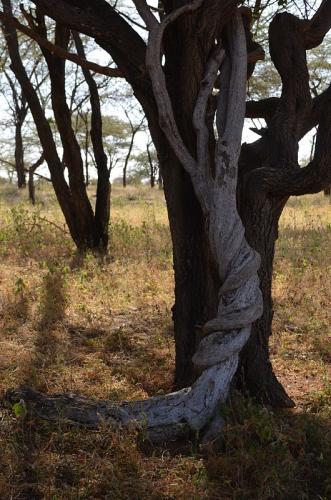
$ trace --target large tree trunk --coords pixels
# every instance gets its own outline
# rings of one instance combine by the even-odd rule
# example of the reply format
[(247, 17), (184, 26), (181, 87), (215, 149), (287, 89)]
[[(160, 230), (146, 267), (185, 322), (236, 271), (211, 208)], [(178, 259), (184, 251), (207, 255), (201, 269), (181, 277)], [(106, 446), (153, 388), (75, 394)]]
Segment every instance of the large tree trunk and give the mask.
[[(192, 360), (198, 344), (201, 327), (209, 317), (214, 317), (217, 309), (219, 282), (218, 274), (211, 255), (202, 212), (190, 179), (170, 150), (167, 159), (161, 164), (164, 180), (164, 188), (167, 204), (174, 251), (175, 291), (175, 303), (173, 309), (174, 331), (176, 350), (175, 387), (180, 388), (191, 384), (197, 377)], [(269, 339), (272, 333), (273, 308), (272, 293), (272, 281), (275, 247), (278, 236), (278, 222), (287, 198), (270, 198), (261, 203), (257, 200), (254, 204), (246, 195), (243, 186), (238, 200), (239, 212), (245, 227), (247, 242), (261, 255), (261, 265), (259, 272), (264, 307), (263, 314), (253, 325), (251, 336), (242, 353), (240, 366), (237, 375), (238, 387), (263, 402), (282, 407), (294, 406), (292, 402), (274, 374), (269, 354)]]
[(28, 185), (29, 195), (29, 199), (33, 206), (34, 204), (35, 206), (35, 193), (34, 176), (34, 172), (30, 167), (28, 174)]
[(275, 376), (270, 360), (269, 345), (269, 339), (272, 333), (273, 310), (272, 291), (272, 283), (275, 246), (278, 235), (278, 222), (287, 198), (268, 198), (260, 202), (256, 199), (254, 203), (246, 196), (244, 190), (241, 190), (240, 203), (240, 214), (244, 224), (247, 241), (260, 255), (261, 263), (259, 270), (260, 285), (263, 297), (263, 315), (253, 324), (251, 335), (241, 354), (241, 361), (237, 376), (240, 387), (257, 399), (263, 402), (282, 407), (293, 406), (293, 402), (287, 395), (284, 389)]
[(202, 211), (193, 189), (192, 182), (173, 153), (169, 149), (167, 158), (161, 162), (162, 177), (167, 206), (173, 245), (173, 250), (175, 281), (175, 303), (173, 307), (174, 332), (176, 351), (175, 376), (174, 381), (175, 387), (180, 388), (191, 384), (195, 379), (197, 375), (194, 371), (192, 357), (196, 350), (202, 325), (211, 317), (215, 316), (218, 302), (217, 293), (219, 286), (219, 278), (211, 257)]
[[(175, 386), (180, 388), (191, 384), (197, 378), (191, 358), (197, 349), (202, 326), (209, 318), (215, 317), (218, 303), (219, 278), (216, 265), (213, 260), (208, 239), (205, 217), (190, 178), (167, 142), (167, 154), (160, 150), (159, 144), (155, 143), (160, 161), (160, 172), (167, 204), (170, 227), (172, 237), (175, 279), (175, 303), (173, 309), (174, 331), (176, 349)], [(196, 27), (199, 23), (199, 15), (193, 14), (191, 18), (179, 18), (164, 34), (165, 66), (165, 74), (178, 128), (191, 154), (195, 156), (196, 142), (196, 132), (193, 125), (192, 117), (207, 61), (214, 42), (213, 31), (215, 27), (210, 25), (210, 31), (205, 34), (204, 44), (200, 44), (195, 34)], [(211, 162), (215, 145), (211, 139)], [(177, 8), (181, 2), (175, 2), (169, 9)], [(208, 123), (210, 130), (214, 125)], [(164, 5), (169, 8), (168, 1)], [(186, 38), (186, 44), (181, 42)], [(211, 130), (210, 137), (214, 135)]]

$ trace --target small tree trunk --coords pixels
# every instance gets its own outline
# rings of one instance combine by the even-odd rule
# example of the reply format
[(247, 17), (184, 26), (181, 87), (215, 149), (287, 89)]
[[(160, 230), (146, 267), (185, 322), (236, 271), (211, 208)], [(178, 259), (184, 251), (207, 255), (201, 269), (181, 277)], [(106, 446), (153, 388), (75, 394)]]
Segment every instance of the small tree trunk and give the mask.
[(89, 138), (88, 120), (88, 116), (86, 113), (85, 118), (85, 185), (88, 186), (89, 186), (89, 164), (88, 158)]
[(147, 144), (147, 153), (149, 165), (150, 175), (150, 184), (151, 188), (154, 188), (155, 184), (155, 169), (152, 157), (151, 158), (150, 148), (150, 144)]
[(33, 206), (34, 204), (35, 206), (35, 193), (34, 176), (34, 172), (30, 167), (29, 171), (28, 182), (29, 198)]
[(160, 169), (159, 167), (158, 172), (158, 186), (159, 190), (162, 190), (163, 188), (163, 181)]
[(22, 131), (22, 122), (17, 122), (15, 126), (15, 162), (17, 177), (18, 188), (22, 188), (26, 187), (26, 178), (24, 164), (24, 154), (23, 150)]
[(110, 215), (111, 186), (109, 179), (109, 171), (105, 170), (106, 171), (99, 171), (98, 175), (97, 186), (97, 194), (95, 212), (95, 236), (96, 246), (100, 251), (105, 252), (107, 251), (109, 237), (108, 230)]
[(154, 188), (155, 186), (155, 176), (153, 168), (151, 171), (150, 180), (150, 184), (151, 188)]
[(122, 182), (124, 189), (127, 185), (127, 170), (129, 161), (133, 147), (136, 131), (133, 130), (129, 147), (125, 160), (123, 168), (123, 180)]

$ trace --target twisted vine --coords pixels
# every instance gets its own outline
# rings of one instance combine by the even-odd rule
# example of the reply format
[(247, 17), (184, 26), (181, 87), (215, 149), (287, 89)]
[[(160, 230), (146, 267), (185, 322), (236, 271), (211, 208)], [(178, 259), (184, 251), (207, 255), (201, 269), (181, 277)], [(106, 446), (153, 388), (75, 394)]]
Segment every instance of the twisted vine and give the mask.
[[(155, 36), (161, 48), (159, 29), (164, 32), (164, 26), (158, 27), (150, 16), (145, 16), (151, 29), (147, 55), (147, 60), (156, 100), (159, 107), (160, 123), (166, 133), (172, 134), (171, 143), (191, 177), (195, 190), (208, 222), (208, 237), (213, 256), (217, 266), (222, 285), (219, 291), (219, 302), (217, 316), (206, 323), (203, 328), (203, 337), (193, 358), (193, 363), (202, 373), (192, 386), (170, 394), (141, 401), (124, 402), (116, 406), (108, 401), (95, 402), (72, 395), (45, 396), (29, 389), (9, 392), (8, 397), (13, 400), (20, 398), (31, 401), (40, 416), (51, 420), (60, 418), (93, 427), (105, 422), (114, 427), (141, 427), (152, 441), (162, 441), (194, 431), (202, 431), (206, 440), (212, 439), (220, 429), (222, 421), (219, 415), (219, 404), (227, 399), (230, 384), (237, 368), (239, 353), (249, 338), (252, 323), (262, 314), (262, 300), (257, 273), (260, 257), (249, 246), (244, 237), (244, 228), (237, 212), (236, 199), (237, 170), (245, 108), (245, 94), (247, 67), (247, 57), (245, 35), (239, 10), (228, 29), (229, 50), (221, 71), (223, 85), (218, 99), (217, 122), (219, 138), (216, 153), (214, 175), (203, 154), (199, 154), (197, 161), (189, 154), (174, 124), (174, 118), (160, 63), (161, 59), (153, 44)], [(207, 102), (207, 92), (211, 92), (217, 71), (224, 59), (224, 52), (219, 47), (213, 55), (204, 78), (193, 119), (197, 132), (200, 153), (204, 151), (208, 138), (204, 124)], [(144, 2), (139, 0), (139, 10), (144, 10)], [(201, 1), (196, 1), (196, 7), (200, 7)]]

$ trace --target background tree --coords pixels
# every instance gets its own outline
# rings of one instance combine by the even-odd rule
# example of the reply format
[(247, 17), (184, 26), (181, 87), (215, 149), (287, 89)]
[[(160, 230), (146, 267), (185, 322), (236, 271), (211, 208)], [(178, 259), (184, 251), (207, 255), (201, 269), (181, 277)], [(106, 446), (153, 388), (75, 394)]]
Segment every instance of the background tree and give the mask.
[(153, 146), (152, 142), (146, 142), (146, 150), (141, 152), (137, 154), (133, 157), (134, 162), (134, 166), (130, 170), (130, 179), (140, 182), (149, 178), (150, 187), (153, 188), (157, 182), (161, 188), (162, 187), (162, 183), (159, 171), (158, 164), (158, 160), (156, 152)]
[(131, 136), (128, 146), (127, 153), (125, 157), (123, 168), (123, 187), (125, 188), (127, 184), (127, 175), (130, 158), (133, 150), (135, 138), (137, 133), (142, 130), (144, 121), (144, 117), (140, 118), (136, 123), (133, 122), (128, 111), (125, 111), (125, 114), (129, 123), (130, 128)]
[[(91, 124), (91, 136), (95, 159), (99, 176), (97, 190), (95, 215), (87, 194), (84, 180), (83, 165), (79, 146), (72, 127), (70, 110), (66, 101), (66, 91), (65, 58), (59, 57), (40, 44), (40, 49), (44, 56), (50, 74), (52, 107), (57, 128), (59, 132), (63, 149), (63, 163), (59, 157), (49, 121), (46, 116), (36, 91), (29, 79), (20, 56), (16, 31), (8, 17), (4, 17), (4, 24), (6, 37), (13, 70), (22, 88), (34, 119), (57, 197), (65, 217), (71, 234), (77, 246), (81, 250), (88, 248), (98, 248), (106, 249), (108, 242), (108, 229), (110, 198), (109, 170), (107, 166), (107, 157), (103, 150), (102, 137), (102, 126), (100, 106), (96, 88), (92, 83), (93, 79), (88, 69), (84, 69), (89, 89), (92, 113)], [(28, 17), (29, 21), (35, 32), (47, 42), (47, 28), (42, 14), (38, 13), (36, 17)], [(67, 52), (70, 36), (69, 31), (56, 25), (55, 32), (55, 44), (63, 51)], [(4, 10), (7, 15), (12, 15), (11, 2), (3, 1)], [(81, 54), (80, 59), (85, 59), (76, 34), (76, 44)], [(65, 175), (65, 169), (68, 170), (68, 185)]]
[[(104, 147), (108, 158), (110, 172), (120, 164), (126, 156), (131, 138), (131, 132), (129, 124), (118, 117), (105, 114), (102, 117), (103, 128), (102, 129)], [(91, 114), (89, 110), (77, 109), (73, 115), (73, 119), (76, 135), (82, 150), (84, 151), (85, 161), (85, 180), (87, 176), (86, 162), (90, 163), (94, 170), (90, 174), (95, 177), (95, 171), (96, 167), (90, 141)]]
[[(2, 123), (3, 133), (6, 138), (1, 139), (5, 146), (2, 150), (2, 157), (4, 160), (7, 153), (7, 149), (9, 146), (9, 157), (13, 148), (14, 150), (14, 168), (16, 172), (18, 189), (26, 186), (26, 177), (27, 169), (25, 165), (25, 156), (28, 160), (36, 146), (36, 141), (32, 139), (31, 128), (31, 118), (28, 113), (29, 109), (25, 96), (20, 87), (14, 75), (10, 69), (8, 53), (4, 39), (2, 39), (2, 59), (3, 63), (1, 75), (1, 85), (2, 95), (5, 99), (7, 103), (7, 108), (6, 113), (9, 118)], [(35, 90), (40, 93), (43, 84), (47, 78), (47, 74), (43, 72), (40, 55), (35, 48), (31, 39), (21, 36), (20, 41), (22, 59), (25, 61), (29, 78), (33, 83)], [(12, 141), (9, 135), (12, 128), (14, 129)]]

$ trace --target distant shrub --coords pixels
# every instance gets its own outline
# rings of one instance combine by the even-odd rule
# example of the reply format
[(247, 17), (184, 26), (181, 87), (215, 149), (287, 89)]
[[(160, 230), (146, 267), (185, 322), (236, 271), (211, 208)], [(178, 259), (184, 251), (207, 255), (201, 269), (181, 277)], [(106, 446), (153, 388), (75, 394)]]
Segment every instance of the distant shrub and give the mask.
[(5, 224), (0, 226), (0, 230), (1, 254), (6, 255), (17, 252), (22, 256), (28, 256), (33, 258), (42, 259), (48, 257), (55, 249), (59, 249), (63, 255), (63, 248), (71, 245), (69, 234), (63, 237), (65, 230), (61, 230), (60, 226), (42, 217), (39, 208), (26, 208), (20, 204), (6, 211)]
[(156, 223), (153, 219), (151, 222), (147, 221), (143, 221), (139, 226), (133, 226), (122, 219), (111, 223), (110, 230), (110, 251), (114, 258), (119, 259), (123, 258), (152, 260), (150, 259), (161, 259), (161, 261), (165, 261), (171, 258), (172, 252), (171, 241), (169, 229), (165, 224)]

